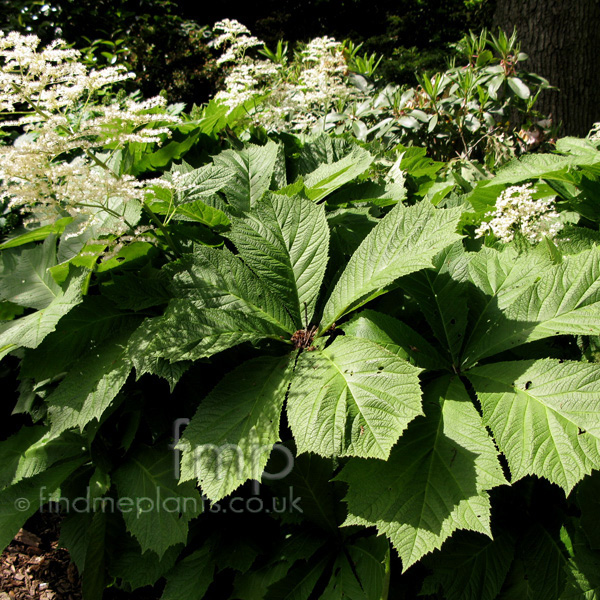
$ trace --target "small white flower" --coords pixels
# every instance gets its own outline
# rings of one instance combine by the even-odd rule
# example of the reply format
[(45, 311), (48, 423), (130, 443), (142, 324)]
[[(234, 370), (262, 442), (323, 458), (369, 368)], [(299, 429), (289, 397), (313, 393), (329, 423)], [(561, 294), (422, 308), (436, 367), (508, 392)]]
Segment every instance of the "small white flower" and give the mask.
[(519, 232), (532, 243), (540, 242), (545, 237), (553, 239), (563, 227), (559, 214), (554, 209), (554, 197), (537, 199), (533, 199), (532, 183), (519, 186), (512, 186), (503, 191), (497, 199), (495, 211), (487, 213), (485, 217), (493, 217), (488, 221), (484, 221), (476, 231), (476, 237), (481, 237), (488, 233), (492, 233), (503, 242), (507, 243), (513, 240), (516, 232)]
[(592, 128), (588, 134), (587, 138), (593, 142), (600, 142), (600, 122), (596, 122), (592, 127)]
[(220, 48), (224, 46), (229, 46), (217, 61), (218, 65), (230, 62), (235, 62), (243, 57), (248, 49), (265, 44), (256, 37), (249, 35), (250, 31), (243, 25), (235, 20), (225, 19), (216, 23), (213, 28), (215, 32), (221, 32), (221, 34), (209, 43), (209, 47)]

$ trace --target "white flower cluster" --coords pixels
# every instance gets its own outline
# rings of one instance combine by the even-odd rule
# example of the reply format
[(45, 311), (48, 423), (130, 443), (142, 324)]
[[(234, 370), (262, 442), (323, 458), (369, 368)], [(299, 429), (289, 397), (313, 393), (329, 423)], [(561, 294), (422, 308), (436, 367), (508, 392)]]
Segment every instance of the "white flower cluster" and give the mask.
[(328, 112), (357, 94), (357, 90), (346, 83), (344, 77), (348, 70), (341, 44), (332, 38), (317, 38), (309, 43), (306, 49), (300, 53), (303, 65), (294, 81), (284, 81), (274, 88), (261, 119), (261, 124), (268, 128), (279, 131), (289, 128), (298, 132), (306, 132), (315, 127)]
[(268, 98), (257, 106), (253, 115), (256, 123), (272, 131), (293, 130), (297, 132), (308, 132), (334, 107), (358, 95), (358, 90), (345, 82), (348, 68), (341, 43), (330, 37), (315, 38), (297, 56), (294, 67), (288, 68), (270, 61), (250, 58), (245, 54), (248, 48), (264, 44), (249, 34), (249, 30), (236, 21), (226, 20), (215, 24), (215, 30), (225, 32), (211, 43), (214, 47), (229, 46), (218, 60), (219, 64), (229, 62), (234, 64), (225, 81), (225, 89), (214, 97), (228, 106), (231, 110), (262, 93), (269, 93)]
[(232, 110), (236, 107), (246, 102), (257, 95), (261, 90), (269, 86), (269, 82), (276, 78), (279, 73), (278, 66), (268, 61), (248, 59), (246, 62), (240, 62), (235, 64), (225, 80), (226, 89), (217, 93), (215, 99), (220, 100)]
[(598, 122), (593, 124), (592, 128), (588, 134), (587, 138), (593, 142), (600, 142), (600, 122)]
[[(334, 56), (339, 54), (341, 51), (341, 45), (335, 38), (324, 36), (326, 37), (316, 38), (309, 42), (305, 49), (301, 51), (302, 60), (306, 62), (315, 63), (321, 62), (328, 53), (332, 52)], [(345, 69), (345, 60), (343, 66)]]
[(313, 39), (300, 54), (303, 62), (306, 66), (301, 71), (293, 93), (288, 95), (291, 101), (288, 105), (289, 113), (302, 112), (302, 106), (308, 106), (312, 108), (314, 113), (322, 112), (335, 103), (346, 101), (349, 97), (355, 95), (356, 89), (346, 84), (344, 77), (348, 74), (348, 67), (343, 52), (343, 45), (331, 37), (324, 37)]
[(488, 233), (492, 233), (503, 242), (507, 243), (513, 240), (516, 232), (519, 232), (532, 243), (541, 242), (545, 236), (551, 239), (564, 227), (559, 219), (559, 215), (554, 209), (554, 197), (537, 199), (533, 199), (532, 183), (519, 186), (512, 186), (503, 191), (497, 199), (495, 211), (487, 213), (486, 217), (493, 217), (490, 221), (484, 222), (476, 231), (476, 237), (480, 237)]
[(36, 50), (41, 40), (33, 35), (24, 36), (16, 32), (5, 33), (0, 30), (0, 53), (3, 63), (0, 69), (0, 110), (10, 112), (14, 110), (16, 105), (24, 103), (38, 106), (40, 110), (51, 112), (70, 106), (85, 94), (89, 94), (108, 85), (133, 77), (133, 73), (129, 73), (122, 67), (111, 67), (88, 74), (86, 68), (77, 62), (80, 52), (69, 48), (59, 39), (40, 51)]
[[(91, 221), (96, 219), (99, 210), (113, 215), (115, 199), (124, 212), (128, 200), (142, 203), (148, 182), (141, 183), (133, 177), (116, 173), (109, 165), (127, 143), (158, 143), (170, 132), (170, 126), (181, 121), (178, 117), (165, 112), (166, 102), (161, 96), (140, 102), (130, 98), (123, 102), (94, 103), (94, 93), (134, 76), (122, 67), (112, 67), (90, 72), (78, 60), (80, 52), (68, 48), (60, 39), (38, 51), (39, 39), (35, 36), (0, 32), (0, 105), (2, 112), (21, 116), (12, 120), (1, 121), (3, 126), (18, 126), (24, 132), (13, 145), (0, 148), (0, 197), (31, 214), (30, 221), (46, 222), (66, 212), (81, 220), (86, 213)], [(120, 235), (132, 224), (117, 220), (114, 234)]]
[(217, 64), (223, 64), (227, 62), (231, 62), (235, 63), (244, 57), (247, 50), (251, 48), (264, 45), (264, 43), (257, 38), (250, 35), (250, 31), (243, 25), (235, 20), (225, 19), (214, 24), (213, 30), (222, 33), (209, 43), (209, 47), (220, 48), (227, 45), (226, 51), (217, 59)]

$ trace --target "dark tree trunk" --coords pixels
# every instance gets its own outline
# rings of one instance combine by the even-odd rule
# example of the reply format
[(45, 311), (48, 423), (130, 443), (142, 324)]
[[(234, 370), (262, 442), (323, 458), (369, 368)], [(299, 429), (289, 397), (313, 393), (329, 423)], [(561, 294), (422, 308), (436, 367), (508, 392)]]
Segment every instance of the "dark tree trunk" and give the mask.
[(515, 26), (522, 50), (530, 56), (524, 68), (544, 77), (561, 91), (547, 90), (541, 94), (536, 107), (542, 114), (551, 114), (555, 123), (563, 122), (563, 134), (585, 136), (594, 122), (600, 122), (600, 2), (596, 0), (497, 0), (494, 22), (495, 27), (500, 27), (510, 34)]

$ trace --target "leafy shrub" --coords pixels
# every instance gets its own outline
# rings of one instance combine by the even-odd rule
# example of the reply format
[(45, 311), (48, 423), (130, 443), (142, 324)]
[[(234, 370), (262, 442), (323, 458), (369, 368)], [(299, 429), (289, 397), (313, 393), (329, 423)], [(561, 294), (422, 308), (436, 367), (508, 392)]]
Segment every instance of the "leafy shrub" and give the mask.
[[(287, 45), (279, 44), (276, 53), (270, 50), (245, 27), (236, 21), (225, 20), (214, 25), (214, 32), (222, 32), (209, 44), (222, 52), (216, 63), (223, 65), (233, 62), (225, 79), (225, 89), (218, 92), (214, 98), (232, 108), (256, 98), (253, 112), (254, 123), (272, 131), (285, 131), (306, 132), (315, 127), (319, 127), (318, 120), (334, 105), (342, 106), (359, 91), (347, 84), (345, 77), (348, 71), (350, 57), (356, 57), (356, 48), (351, 52), (345, 52), (344, 46), (332, 38), (326, 37), (314, 39), (296, 52), (293, 62), (288, 63)], [(251, 56), (251, 49), (262, 46), (262, 53), (267, 59), (256, 59)], [(366, 56), (361, 59), (364, 66), (374, 68), (373, 60)]]
[(459, 45), (467, 61), (466, 65), (449, 69), (432, 77), (417, 76), (419, 87), (405, 89), (389, 84), (384, 90), (370, 81), (379, 62), (374, 55), (360, 56), (352, 43), (344, 45), (331, 38), (317, 38), (296, 52), (290, 64), (281, 43), (276, 54), (267, 49), (262, 51), (269, 60), (259, 60), (251, 56), (251, 48), (262, 45), (245, 27), (228, 19), (214, 28), (225, 31), (212, 45), (231, 44), (217, 61), (221, 64), (234, 63), (225, 80), (226, 88), (215, 96), (232, 108), (256, 96), (257, 100), (252, 115), (255, 123), (271, 131), (293, 130), (299, 132), (334, 131), (337, 135), (349, 130), (361, 141), (381, 140), (384, 150), (397, 144), (425, 146), (433, 157), (439, 160), (449, 160), (456, 157), (483, 160), (492, 167), (524, 152), (539, 148), (551, 139), (552, 123), (533, 111), (539, 91), (549, 86), (545, 79), (518, 69), (527, 56), (520, 52), (515, 33), (509, 39), (501, 30), (497, 38), (485, 31), (480, 35), (468, 34)]
[[(13, 412), (28, 420), (0, 444), (0, 543), (4, 548), (34, 511), (63, 507), (61, 539), (79, 569), (85, 598), (99, 598), (108, 584), (130, 592), (155, 583), (164, 600), (202, 598), (381, 598), (423, 595), (435, 598), (584, 598), (598, 588), (597, 486), (600, 461), (598, 420), (600, 307), (598, 184), (600, 145), (596, 139), (558, 139), (555, 154), (532, 154), (510, 161), (492, 176), (471, 161), (435, 162), (424, 148), (402, 146), (384, 152), (351, 136), (266, 135), (243, 120), (250, 104), (232, 109), (215, 101), (187, 116), (174, 108), (109, 94), (95, 104), (89, 73), (60, 44), (37, 52), (36, 41), (12, 34), (3, 38), (3, 101), (6, 109), (33, 109), (16, 123), (27, 129), (23, 138), (3, 148), (3, 193), (27, 215), (45, 211), (46, 221), (29, 220), (0, 245), (0, 356), (18, 369), (19, 389)], [(562, 226), (529, 236), (536, 219), (512, 221), (512, 236), (475, 237), (515, 186), (526, 186), (528, 202), (541, 217), (551, 201)], [(23, 154), (49, 161), (28, 180), (6, 172)], [(102, 221), (89, 238), (82, 234), (75, 210), (85, 204), (83, 223)], [(128, 75), (119, 69), (98, 73), (94, 85), (107, 84)], [(86, 188), (98, 172), (105, 185)]]

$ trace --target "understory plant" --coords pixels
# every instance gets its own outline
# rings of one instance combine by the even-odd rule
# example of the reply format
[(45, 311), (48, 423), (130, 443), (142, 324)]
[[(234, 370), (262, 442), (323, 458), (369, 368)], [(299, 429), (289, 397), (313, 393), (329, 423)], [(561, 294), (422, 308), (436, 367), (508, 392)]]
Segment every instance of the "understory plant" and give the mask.
[[(225, 88), (215, 96), (231, 108), (255, 98), (250, 112), (253, 122), (271, 131), (352, 133), (359, 141), (378, 141), (384, 150), (399, 144), (426, 147), (430, 156), (439, 160), (461, 159), (482, 161), (489, 167), (496, 167), (516, 156), (548, 146), (556, 132), (552, 122), (535, 111), (535, 103), (540, 92), (550, 86), (546, 80), (521, 68), (528, 55), (521, 52), (515, 31), (509, 38), (501, 29), (496, 37), (485, 30), (479, 36), (469, 32), (457, 45), (463, 64), (452, 63), (447, 70), (430, 77), (416, 73), (417, 87), (387, 85), (376, 78), (378, 57), (358, 54), (359, 48), (349, 42), (341, 43), (332, 38), (316, 38), (296, 52), (290, 61), (287, 44), (280, 43), (276, 51), (269, 50), (239, 22), (227, 20), (216, 24), (214, 30), (222, 33), (210, 43), (223, 52), (216, 62), (229, 67)], [(252, 55), (257, 49), (267, 58), (259, 59)]]
[(416, 73), (418, 85), (408, 89), (390, 85), (381, 90), (371, 85), (367, 87), (369, 93), (366, 101), (355, 103), (340, 115), (330, 115), (327, 120), (329, 128), (339, 133), (350, 125), (354, 128), (359, 139), (379, 139), (387, 146), (397, 143), (427, 147), (430, 156), (443, 160), (459, 157), (465, 159), (476, 159), (491, 168), (499, 166), (511, 158), (548, 146), (555, 134), (555, 128), (551, 121), (535, 110), (535, 103), (540, 93), (551, 86), (545, 79), (524, 69), (522, 64), (529, 58), (520, 49), (516, 31), (509, 37), (501, 29), (496, 36), (484, 30), (478, 35), (470, 32), (457, 45), (458, 59), (454, 58), (446, 71), (429, 77)]
[[(597, 139), (561, 139), (554, 154), (532, 154), (509, 162), (492, 176), (470, 164), (434, 162), (422, 148), (398, 146), (385, 154), (352, 136), (273, 134), (248, 129), (240, 111), (214, 102), (186, 116), (179, 107), (143, 107), (139, 124), (130, 116), (126, 98), (57, 105), (55, 113), (35, 111), (47, 89), (42, 85), (12, 104), (32, 107), (35, 115), (21, 123), (24, 139), (4, 148), (5, 155), (41, 152), (62, 177), (6, 177), (2, 188), (24, 215), (24, 224), (0, 245), (0, 355), (7, 366), (5, 412), (12, 412), (15, 425), (0, 446), (0, 545), (4, 548), (37, 510), (62, 512), (61, 540), (79, 571), (85, 600), (98, 600), (109, 586), (131, 594), (150, 585), (160, 599), (374, 599), (427, 597), (432, 599), (593, 598), (600, 588), (597, 513), (600, 460), (600, 259), (597, 204), (600, 155)], [(136, 194), (83, 192), (78, 165), (134, 187)], [(54, 138), (72, 145), (49, 155), (44, 144)], [(84, 197), (94, 211), (73, 214)], [(25, 56), (39, 59), (31, 41)]]

